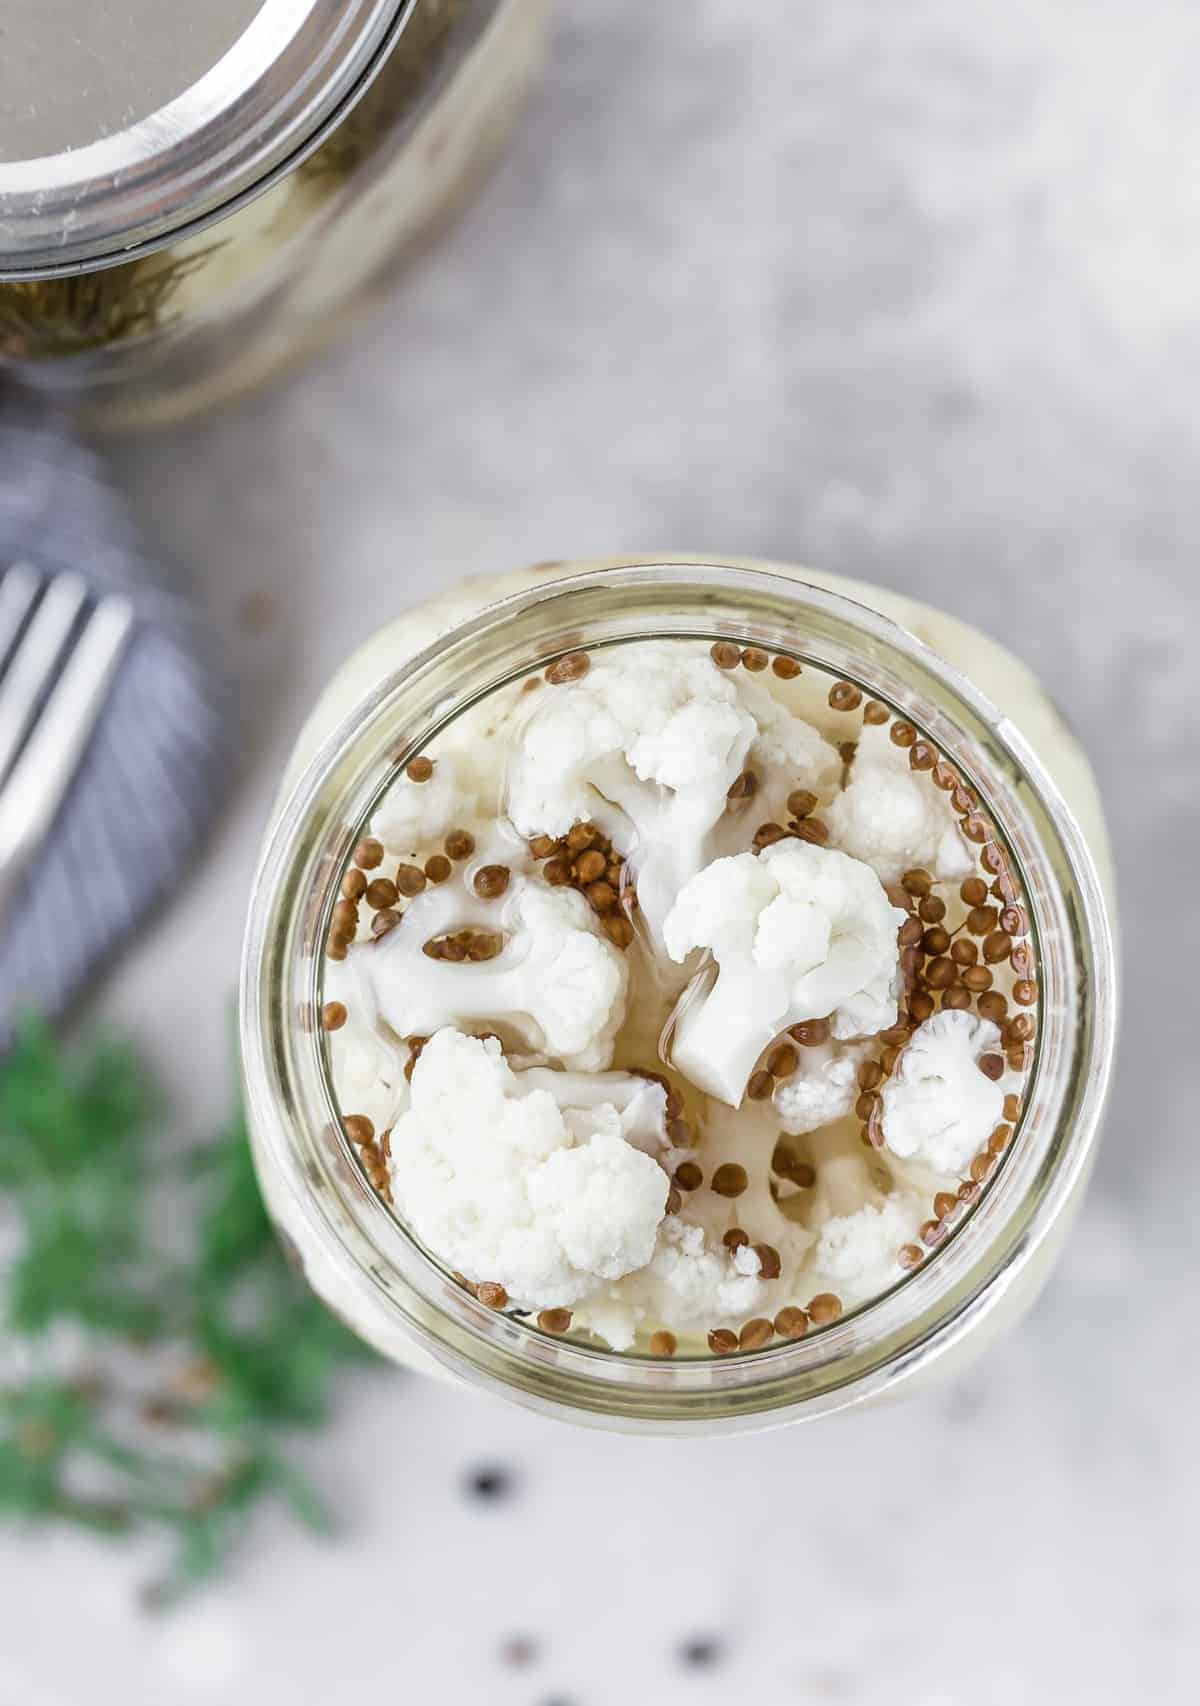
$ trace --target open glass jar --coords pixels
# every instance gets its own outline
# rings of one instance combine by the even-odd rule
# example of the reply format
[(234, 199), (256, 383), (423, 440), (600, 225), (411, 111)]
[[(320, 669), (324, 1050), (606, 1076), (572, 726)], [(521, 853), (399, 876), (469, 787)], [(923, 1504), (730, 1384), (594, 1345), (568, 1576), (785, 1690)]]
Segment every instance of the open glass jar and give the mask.
[(185, 30), (157, 0), (130, 0), (116, 11), (81, 0), (37, 0), (11, 32), (15, 50), (0, 65), (0, 366), (84, 408), (90, 421), (118, 428), (169, 421), (253, 388), (284, 365), (323, 344), (457, 208), (497, 155), (539, 62), (551, 0), (213, 0)]
[[(272, 1215), (314, 1288), (356, 1331), (397, 1362), (491, 1388), (574, 1421), (629, 1430), (719, 1432), (815, 1416), (883, 1395), (973, 1353), (1035, 1297), (1077, 1205), (1096, 1137), (1114, 1046), (1116, 975), (1106, 896), (1110, 881), (1106, 839), (1093, 783), (1077, 744), (1025, 667), (983, 635), (928, 608), (861, 585), (791, 569), (683, 560), (547, 566), (464, 587), (386, 627), (334, 680), (304, 732), (267, 842), (251, 902), (242, 984), (242, 1036), (249, 1117), (259, 1173)], [(758, 647), (806, 663), (882, 697), (942, 752), (974, 791), (1020, 884), (1040, 967), (1036, 1039), (1018, 1130), (985, 1188), (931, 1257), (882, 1297), (804, 1339), (725, 1357), (621, 1353), (541, 1332), (534, 1322), (487, 1308), (430, 1257), (371, 1188), (340, 1125), (317, 1019), (328, 926), (346, 863), (377, 801), (416, 753), (484, 696), (575, 650), (681, 636)]]

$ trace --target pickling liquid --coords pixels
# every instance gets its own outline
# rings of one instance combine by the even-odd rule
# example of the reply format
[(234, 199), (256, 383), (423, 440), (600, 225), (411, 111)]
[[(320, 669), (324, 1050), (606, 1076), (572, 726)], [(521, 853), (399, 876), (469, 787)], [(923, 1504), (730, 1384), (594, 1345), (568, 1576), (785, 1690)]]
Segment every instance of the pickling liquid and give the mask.
[[(717, 635), (659, 642), (717, 656), (729, 681), (746, 680), (819, 733), (837, 755), (835, 773), (823, 800), (813, 797), (804, 776), (762, 775), (751, 760), (732, 784), (716, 834), (721, 857), (795, 840), (858, 854), (837, 832), (836, 795), (853, 779), (860, 750), (887, 761), (943, 815), (961, 859), (951, 872), (876, 856), (888, 900), (904, 915), (896, 934), (896, 1019), (869, 1036), (838, 1042), (823, 1014), (781, 1031), (762, 1051), (738, 1108), (699, 1091), (673, 1061), (671, 1020), (681, 999), (702, 999), (717, 969), (701, 953), (676, 966), (653, 941), (636, 893), (637, 846), (622, 844), (620, 819), (597, 794), (595, 812), (566, 836), (516, 835), (505, 814), (515, 738), (547, 696), (571, 690), (551, 669), (533, 671), (464, 712), (395, 775), (390, 788), (405, 789), (449, 759), (472, 806), (415, 846), (388, 836), (388, 792), (361, 826), (358, 848), (331, 903), (325, 977), (318, 1001), (325, 1012), (352, 1010), (325, 1034), (330, 1090), (347, 1129), (346, 1152), (394, 1213), (403, 1154), (392, 1150), (389, 1123), (401, 1108), (425, 1039), (402, 1036), (377, 1017), (365, 1044), (346, 967), (385, 950), (417, 893), (435, 885), (461, 896), (461, 922), (425, 950), (457, 962), (463, 980), (504, 948), (476, 879), (502, 837), (506, 867), (532, 881), (578, 890), (603, 936), (625, 957), (629, 983), (625, 1019), (615, 1039), (612, 1070), (658, 1076), (668, 1092), (665, 1146), (655, 1155), (666, 1176), (669, 1241), (698, 1242), (728, 1268), (745, 1247), (759, 1256), (757, 1293), (746, 1311), (700, 1309), (672, 1289), (669, 1273), (630, 1273), (571, 1306), (524, 1309), (485, 1273), (455, 1275), (458, 1282), (521, 1321), (527, 1331), (645, 1355), (711, 1357), (746, 1354), (819, 1331), (899, 1284), (946, 1248), (1021, 1140), (1020, 1117), (1035, 1064), (1039, 993), (1036, 935), (1015, 858), (977, 784), (868, 682), (834, 677), (803, 654), (762, 653)], [(917, 1028), (943, 1010), (971, 1014), (997, 1028), (985, 1069), (1004, 1089), (999, 1116), (958, 1171), (945, 1172), (891, 1151), (882, 1132), (881, 1101)], [(837, 1063), (844, 1094), (836, 1116), (805, 1130), (789, 1131), (779, 1105), (790, 1081)], [(496, 1011), (463, 1028), (496, 1036), (518, 1071), (531, 1051), (529, 1028)], [(854, 1266), (835, 1236), (840, 1222), (873, 1210), (871, 1258)]]

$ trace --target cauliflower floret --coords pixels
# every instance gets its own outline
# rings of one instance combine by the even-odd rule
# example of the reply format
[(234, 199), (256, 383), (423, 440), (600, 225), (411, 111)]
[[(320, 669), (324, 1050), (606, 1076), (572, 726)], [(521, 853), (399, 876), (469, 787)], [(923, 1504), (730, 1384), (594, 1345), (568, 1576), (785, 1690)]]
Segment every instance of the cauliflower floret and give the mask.
[(892, 742), (887, 726), (868, 725), (863, 728), (847, 786), (825, 813), (834, 843), (848, 853), (870, 865), (884, 882), (893, 882), (912, 867), (926, 868), (938, 881), (953, 881), (968, 876), (974, 867), (973, 857), (960, 831), (948, 797), (934, 786), (929, 777), (911, 772), (907, 751)]
[(767, 1285), (760, 1277), (761, 1258), (747, 1245), (734, 1252), (709, 1248), (703, 1229), (669, 1214), (661, 1224), (654, 1253), (649, 1263), (613, 1287), (588, 1298), (577, 1319), (619, 1351), (633, 1345), (638, 1327), (644, 1323), (685, 1331), (710, 1328), (726, 1321), (740, 1322), (761, 1309)]
[(789, 1077), (777, 1083), (773, 1095), (773, 1103), (782, 1128), (791, 1135), (802, 1135), (819, 1129), (849, 1114), (858, 1096), (857, 1071), (866, 1051), (862, 1045), (834, 1045), (819, 1048), (804, 1048), (796, 1071)]
[(326, 961), (323, 999), (342, 1003), (346, 1007), (347, 1019), (331, 1039), (329, 1055), (334, 1088), (342, 1110), (369, 1118), (378, 1133), (389, 1129), (405, 1103), (408, 1089), (403, 1072), (410, 1050), (381, 1028), (374, 992), (360, 970), (361, 956), (353, 950), (343, 962)]
[(906, 914), (891, 905), (872, 869), (844, 854), (794, 839), (768, 846), (759, 856), (747, 853), (715, 861), (683, 888), (663, 926), (669, 955), (681, 963), (694, 948), (711, 948), (719, 971), (710, 988), (711, 967), (703, 969), (681, 999), (673, 1018), (672, 1062), (701, 1089), (736, 1107), (740, 1102), (756, 1059), (784, 1028), (801, 1020), (832, 1015), (834, 1037), (841, 1039), (870, 1034), (895, 1023), (899, 956), (896, 933)]
[[(412, 1074), (410, 1106), (392, 1128), (391, 1183), (396, 1206), (418, 1237), (448, 1265), (473, 1280), (503, 1284), (514, 1306), (535, 1309), (568, 1305), (645, 1264), (652, 1256), (669, 1189), (667, 1175), (653, 1158), (624, 1140), (618, 1101), (629, 1097), (628, 1075), (618, 1074), (610, 1104), (592, 1102), (581, 1119), (571, 1104), (579, 1086), (552, 1094), (543, 1071), (515, 1075), (504, 1060), (498, 1043), (443, 1028), (428, 1041)], [(660, 1086), (648, 1085), (636, 1093), (644, 1097), (666, 1102)]]
[[(347, 954), (370, 988), (377, 1012), (398, 1036), (427, 1035), (447, 1025), (490, 1022), (515, 1033), (526, 1048), (581, 1071), (601, 1071), (611, 1063), (614, 1039), (624, 1016), (628, 972), (623, 954), (599, 932), (594, 915), (581, 895), (564, 887), (556, 889), (514, 872), (502, 902), (480, 900), (463, 878), (427, 888), (411, 901), (399, 925), (375, 942), (355, 944)], [(432, 959), (422, 951), (429, 939), (472, 924), (504, 934), (504, 947), (496, 957), (481, 962)]]
[(446, 754), (435, 761), (432, 774), (426, 782), (417, 783), (402, 775), (393, 782), (375, 812), (371, 822), (371, 832), (391, 855), (404, 857), (441, 838), (447, 830), (472, 814), (476, 803), (463, 785), (455, 761)]
[(1000, 1055), (1000, 1032), (994, 1024), (967, 1011), (942, 1009), (920, 1025), (901, 1055), (893, 1075), (883, 1087), (881, 1099), (881, 1127), (886, 1147), (902, 1159), (915, 1159), (944, 1174), (961, 1174), (1002, 1119), (1005, 1090), (1004, 1078), (992, 1079), (978, 1067), (984, 1054)]
[(739, 704), (737, 687), (703, 650), (675, 643), (645, 643), (594, 656), (586, 676), (541, 695), (517, 740), (507, 799), (508, 814), (521, 835), (565, 833), (576, 821), (595, 820), (630, 860), (642, 913), (655, 939), (680, 887), (711, 857), (710, 837), (727, 804), (727, 791), (740, 772), (759, 729), (753, 716)]
[(902, 1278), (905, 1271), (897, 1257), (902, 1246), (917, 1240), (919, 1227), (929, 1216), (928, 1201), (915, 1193), (892, 1193), (878, 1203), (870, 1203), (849, 1214), (828, 1219), (822, 1227), (815, 1249), (812, 1295), (828, 1289), (837, 1295), (848, 1308), (878, 1295)]
[(786, 819), (786, 797), (797, 788), (812, 791), (823, 804), (831, 798), (840, 783), (843, 765), (840, 753), (811, 725), (785, 707), (762, 682), (740, 672), (739, 691), (743, 704), (754, 715), (759, 731), (751, 747), (748, 764), (759, 778), (760, 786), (755, 799), (755, 821)]

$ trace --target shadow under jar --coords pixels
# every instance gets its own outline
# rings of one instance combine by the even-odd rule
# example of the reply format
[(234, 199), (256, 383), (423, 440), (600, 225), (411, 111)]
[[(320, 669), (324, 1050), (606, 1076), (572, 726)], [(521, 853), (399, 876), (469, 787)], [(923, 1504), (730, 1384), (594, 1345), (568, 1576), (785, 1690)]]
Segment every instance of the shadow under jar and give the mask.
[[(731, 1431), (808, 1418), (887, 1395), (956, 1366), (1027, 1309), (1045, 1279), (1078, 1204), (1092, 1157), (1114, 1049), (1116, 986), (1109, 849), (1094, 783), (1081, 749), (1028, 669), (994, 641), (950, 616), (865, 584), (780, 565), (677, 558), (552, 564), (467, 583), (406, 613), (381, 631), (336, 675), (301, 733), (252, 893), (243, 967), (241, 1023), (249, 1118), (258, 1171), (272, 1215), (312, 1286), (353, 1329), (396, 1362), (492, 1389), (542, 1411), (598, 1427), (663, 1433)], [(689, 639), (749, 657), (756, 672), (778, 657), (781, 675), (830, 682), (830, 728), (849, 743), (860, 723), (875, 718), (930, 744), (965, 786), (963, 821), (983, 864), (1019, 897), (1025, 945), (1016, 976), (1032, 970), (1019, 1010), (1032, 1020), (1013, 1126), (929, 1234), (909, 1272), (882, 1294), (834, 1318), (813, 1318), (795, 1341), (766, 1321), (737, 1348), (683, 1335), (664, 1357), (660, 1335), (639, 1334), (629, 1350), (614, 1352), (590, 1334), (548, 1331), (457, 1278), (412, 1236), (344, 1131), (320, 1020), (331, 925), (345, 874), (376, 808), (416, 755), (436, 752), (439, 734), (555, 660), (646, 640)], [(936, 977), (902, 992), (901, 1010), (919, 985), (927, 1008), (946, 1001)]]
[(498, 155), (540, 63), (550, 0), (207, 0), (182, 23), (175, 8), (150, 0), (100, 8), (85, 0), (18, 0), (22, 12), (0, 64), (0, 367), (80, 408), (89, 423), (116, 429), (166, 423), (248, 391), (323, 344), (389, 282), (395, 269), (457, 211)]

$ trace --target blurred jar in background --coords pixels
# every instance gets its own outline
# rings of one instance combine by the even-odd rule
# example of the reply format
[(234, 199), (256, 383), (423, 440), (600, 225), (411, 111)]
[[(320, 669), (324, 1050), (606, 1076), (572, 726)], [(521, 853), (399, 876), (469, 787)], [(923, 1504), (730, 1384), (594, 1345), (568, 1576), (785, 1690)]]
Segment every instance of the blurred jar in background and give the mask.
[(167, 422), (247, 391), (331, 338), (460, 207), (500, 152), (539, 64), (550, 0), (211, 0), (182, 14), (156, 0), (128, 0), (117, 16), (87, 0), (6, 0), (15, 10), (0, 68), (0, 366), (79, 407), (90, 422), (120, 428)]

